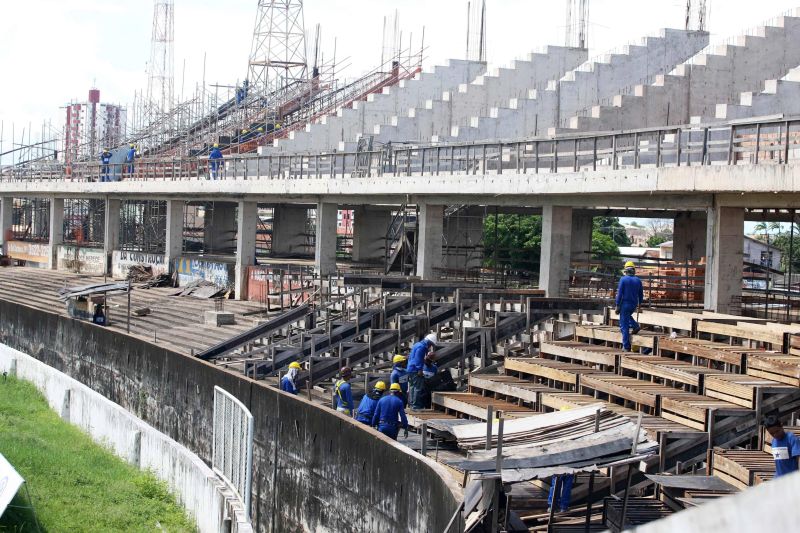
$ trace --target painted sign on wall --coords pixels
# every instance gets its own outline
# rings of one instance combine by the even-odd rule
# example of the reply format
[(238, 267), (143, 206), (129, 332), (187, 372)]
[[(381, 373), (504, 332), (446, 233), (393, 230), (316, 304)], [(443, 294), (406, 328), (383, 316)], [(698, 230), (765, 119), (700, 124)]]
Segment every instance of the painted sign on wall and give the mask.
[(105, 272), (106, 262), (104, 250), (95, 248), (86, 248), (67, 245), (58, 246), (57, 257), (57, 268), (60, 270), (67, 270), (80, 273), (99, 275), (103, 275)]
[(7, 246), (8, 255), (14, 259), (23, 260), (31, 263), (35, 263), (41, 266), (47, 267), (49, 263), (50, 259), (51, 248), (49, 244), (32, 243), (21, 241), (8, 241)]
[(178, 275), (178, 279), (179, 287), (197, 280), (203, 280), (211, 282), (220, 287), (233, 288), (235, 281), (235, 265), (232, 263), (226, 263), (188, 257), (182, 257), (175, 260), (175, 270)]
[(152, 269), (153, 276), (169, 273), (168, 266), (165, 255), (153, 254), (139, 252), (125, 251), (114, 251), (112, 255), (112, 277), (116, 279), (125, 279), (131, 266), (140, 265), (150, 266)]

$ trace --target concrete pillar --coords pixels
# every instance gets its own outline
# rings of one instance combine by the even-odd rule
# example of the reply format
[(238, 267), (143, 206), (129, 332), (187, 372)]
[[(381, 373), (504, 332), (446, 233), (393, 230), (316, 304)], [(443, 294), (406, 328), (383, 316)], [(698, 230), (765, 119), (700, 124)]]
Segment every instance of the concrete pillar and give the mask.
[(444, 267), (443, 254), (444, 205), (419, 204), (417, 256), (417, 262), (416, 275), (425, 280), (432, 280), (438, 277), (436, 269)]
[(2, 243), (2, 248), (0, 249), (0, 253), (7, 254), (7, 250), (6, 233), (11, 230), (13, 223), (13, 197), (2, 197), (0, 200), (0, 243)]
[(210, 209), (206, 209), (204, 219), (204, 248), (206, 253), (227, 253), (231, 251), (236, 244), (237, 223), (236, 210), (237, 204), (230, 202), (214, 202)]
[(571, 244), (571, 253), (573, 258), (579, 260), (584, 260), (590, 257), (592, 244), (593, 222), (594, 214), (591, 212), (580, 211), (582, 212), (573, 212), (572, 217)]
[(366, 206), (358, 206), (354, 211), (353, 231), (352, 260), (356, 262), (363, 262), (382, 263), (385, 258), (386, 234), (392, 219), (391, 208), (370, 208)]
[(467, 207), (444, 219), (444, 264), (447, 269), (467, 270), (481, 267), (483, 262), (484, 215), (494, 217), (491, 211), (486, 215), (486, 210), (482, 207), (471, 208)]
[(57, 269), (57, 255), (58, 247), (63, 243), (64, 229), (64, 198), (50, 198), (49, 228), (49, 236), (50, 254), (49, 269)]
[(247, 298), (247, 268), (255, 263), (256, 241), (256, 237), (258, 218), (258, 206), (257, 202), (250, 202), (240, 201), (238, 204), (238, 212), (236, 242), (235, 287), (235, 294), (237, 299), (244, 300)]
[(544, 206), (543, 211), (539, 288), (545, 290), (547, 297), (559, 297), (562, 285), (569, 280), (572, 222), (572, 208), (566, 207)]
[(706, 253), (707, 224), (708, 224), (706, 212), (680, 212), (675, 215), (673, 234), (673, 260), (678, 262), (691, 261), (699, 261)]
[(744, 215), (744, 209), (731, 207), (716, 207), (708, 209), (707, 222), (707, 263), (705, 279), (705, 308), (716, 312), (725, 313), (730, 312), (732, 297), (741, 295), (743, 263)]
[(117, 199), (108, 199), (105, 201), (104, 222), (104, 254), (106, 263), (105, 266), (107, 274), (111, 275), (111, 263), (110, 259), (113, 255), (113, 251), (119, 247), (120, 229), (121, 201)]
[(276, 255), (285, 255), (296, 254), (305, 252), (306, 238), (305, 234), (308, 217), (308, 208), (305, 206), (283, 205), (277, 205), (273, 211), (273, 218), (271, 238), (272, 243), (271, 252)]
[(330, 203), (318, 203), (316, 212), (315, 267), (316, 272), (321, 275), (330, 275), (336, 272), (337, 223), (338, 209), (338, 205)]
[(174, 269), (174, 260), (182, 256), (183, 248), (184, 212), (185, 202), (178, 200), (168, 200), (166, 203), (167, 208), (166, 225), (166, 239), (165, 250), (166, 260), (171, 273)]

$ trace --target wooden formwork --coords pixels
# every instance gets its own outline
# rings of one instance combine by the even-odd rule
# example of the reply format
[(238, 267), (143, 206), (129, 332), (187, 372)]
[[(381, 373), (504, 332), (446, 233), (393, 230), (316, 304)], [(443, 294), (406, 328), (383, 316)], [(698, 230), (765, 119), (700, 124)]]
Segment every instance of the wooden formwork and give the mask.
[(751, 412), (741, 406), (719, 399), (693, 393), (676, 390), (662, 396), (660, 416), (702, 431), (712, 431), (715, 423), (714, 417), (745, 416)]
[(747, 360), (747, 375), (769, 379), (796, 387), (800, 387), (800, 357), (793, 355), (786, 355), (777, 353), (766, 352), (749, 354)]
[(529, 377), (556, 386), (555, 383), (566, 385), (572, 390), (577, 390), (581, 376), (585, 374), (598, 373), (596, 369), (578, 364), (542, 358), (505, 358), (505, 371), (513, 375)]
[[(620, 330), (617, 326), (594, 325), (576, 325), (575, 330), (575, 336), (576, 340), (587, 342), (591, 344), (598, 344), (598, 342), (609, 343), (618, 347), (622, 345), (622, 335)], [(659, 338), (665, 334), (641, 330), (638, 334), (631, 334), (631, 344), (656, 351)]]
[(768, 379), (747, 375), (723, 374), (706, 375), (705, 384), (705, 395), (717, 398), (751, 409), (760, 410), (762, 400), (764, 395), (772, 395), (776, 394), (789, 395), (797, 392), (797, 388)]
[(478, 394), (523, 404), (537, 409), (539, 403), (539, 397), (542, 392), (554, 390), (549, 387), (510, 375), (500, 374), (495, 375), (475, 373), (469, 375), (469, 391)]
[(432, 396), (432, 404), (441, 407), (444, 412), (455, 416), (486, 420), (488, 407), (492, 405), (494, 413), (501, 411), (505, 417), (529, 416), (536, 413), (533, 409), (502, 400), (487, 397), (472, 393), (446, 392), (434, 392)]
[(775, 466), (773, 456), (761, 450), (730, 450), (715, 448), (713, 454), (712, 474), (741, 489), (756, 485), (762, 482), (774, 478)]
[(631, 377), (609, 374), (582, 375), (580, 386), (581, 392), (591, 391), (595, 394), (600, 393), (607, 395), (611, 399), (616, 399), (634, 403), (639, 410), (647, 406), (649, 414), (658, 414), (660, 407), (660, 399), (663, 394), (675, 391), (675, 389), (660, 384), (643, 381)]
[(711, 370), (680, 360), (666, 357), (645, 355), (624, 355), (620, 361), (620, 371), (635, 372), (638, 378), (641, 373), (655, 379), (659, 379), (684, 385), (694, 388), (699, 392), (703, 388), (704, 376)]
[(610, 531), (615, 532), (620, 532), (632, 526), (642, 525), (666, 517), (675, 512), (663, 502), (654, 498), (646, 498), (630, 497), (627, 504), (624, 525), (622, 522), (622, 515), (623, 501), (618, 498), (610, 497), (604, 499), (603, 514), (603, 521)]
[(721, 363), (742, 372), (746, 369), (747, 354), (753, 350), (702, 339), (688, 338), (670, 338), (666, 337), (659, 340), (658, 351), (659, 356), (672, 356), (676, 358), (689, 358), (693, 364), (697, 365), (704, 360), (710, 368), (712, 362)]
[(617, 364), (620, 356), (626, 352), (614, 348), (591, 345), (585, 343), (570, 341), (541, 342), (540, 353), (543, 358), (561, 358), (576, 361), (582, 364), (589, 364), (602, 365), (603, 369), (615, 371), (618, 366)]

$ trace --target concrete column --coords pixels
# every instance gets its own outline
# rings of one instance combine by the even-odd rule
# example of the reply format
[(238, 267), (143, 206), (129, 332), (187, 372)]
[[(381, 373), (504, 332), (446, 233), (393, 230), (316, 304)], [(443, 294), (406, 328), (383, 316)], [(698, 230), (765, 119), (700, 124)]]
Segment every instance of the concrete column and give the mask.
[(358, 206), (354, 211), (352, 255), (352, 260), (356, 262), (365, 262), (380, 263), (384, 261), (385, 255), (386, 236), (388, 227), (392, 220), (391, 210), (387, 208), (376, 208), (372, 209), (365, 206)]
[(583, 212), (573, 212), (572, 217), (571, 244), (571, 253), (573, 258), (580, 260), (584, 260), (590, 257), (590, 253), (592, 244), (593, 222), (594, 215), (590, 212), (581, 211)]
[(444, 267), (443, 254), (444, 205), (419, 204), (417, 256), (417, 262), (416, 275), (425, 280), (435, 280), (438, 276), (435, 269)]
[(338, 213), (338, 205), (330, 203), (318, 203), (316, 212), (315, 265), (316, 272), (321, 275), (329, 275), (336, 272), (337, 219)]
[[(482, 207), (463, 208), (453, 215), (444, 219), (444, 263), (447, 269), (467, 270), (481, 267), (483, 260), (484, 217), (486, 210)], [(487, 216), (492, 217), (491, 211)]]
[(572, 222), (572, 208), (566, 207), (544, 206), (543, 211), (539, 288), (545, 290), (547, 297), (560, 297), (561, 285), (569, 280)]
[(205, 211), (204, 224), (204, 248), (207, 253), (226, 253), (231, 251), (234, 247), (236, 243), (237, 220), (236, 213), (237, 204), (230, 202), (214, 202), (213, 207)]
[(673, 260), (680, 262), (687, 261), (699, 261), (706, 253), (706, 242), (707, 214), (704, 212), (680, 212), (676, 214), (674, 221), (673, 240)]
[(0, 243), (2, 243), (2, 248), (0, 248), (0, 253), (5, 254), (7, 253), (6, 233), (12, 228), (13, 222), (13, 197), (2, 197), (0, 200)]
[(105, 266), (107, 274), (111, 275), (111, 263), (110, 259), (114, 252), (119, 246), (121, 205), (121, 201), (116, 199), (106, 199), (105, 203), (104, 220), (104, 254), (106, 262)]
[(725, 313), (730, 312), (732, 297), (741, 295), (743, 263), (744, 215), (744, 209), (731, 207), (716, 207), (708, 209), (707, 226), (707, 263), (705, 281), (705, 308), (716, 312)]
[(49, 236), (50, 254), (49, 269), (57, 269), (57, 254), (58, 246), (63, 243), (64, 227), (64, 198), (50, 198), (49, 228)]
[(308, 208), (305, 206), (283, 205), (277, 205), (273, 211), (273, 218), (271, 238), (272, 243), (271, 252), (276, 255), (285, 255), (302, 253), (306, 251), (306, 240), (305, 235), (308, 216)]
[(237, 299), (244, 300), (247, 298), (247, 268), (255, 263), (256, 237), (258, 218), (258, 206), (257, 202), (250, 202), (240, 201), (238, 204), (238, 212), (236, 242), (235, 287), (235, 294)]
[(166, 203), (167, 208), (166, 225), (166, 236), (165, 253), (168, 266), (170, 272), (174, 271), (174, 260), (182, 256), (183, 246), (184, 214), (185, 202), (177, 200), (168, 200)]

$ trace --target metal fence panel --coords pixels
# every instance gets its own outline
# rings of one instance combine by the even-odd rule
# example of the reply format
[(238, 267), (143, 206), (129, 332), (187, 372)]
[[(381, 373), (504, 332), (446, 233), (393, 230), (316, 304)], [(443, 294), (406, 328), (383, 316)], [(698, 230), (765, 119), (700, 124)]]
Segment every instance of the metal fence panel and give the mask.
[(252, 476), (253, 417), (249, 410), (235, 397), (220, 387), (214, 386), (212, 469), (227, 482), (236, 493), (244, 506), (247, 518), (250, 519), (250, 507)]

